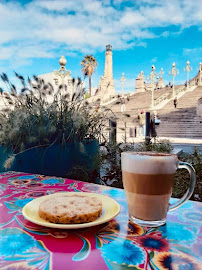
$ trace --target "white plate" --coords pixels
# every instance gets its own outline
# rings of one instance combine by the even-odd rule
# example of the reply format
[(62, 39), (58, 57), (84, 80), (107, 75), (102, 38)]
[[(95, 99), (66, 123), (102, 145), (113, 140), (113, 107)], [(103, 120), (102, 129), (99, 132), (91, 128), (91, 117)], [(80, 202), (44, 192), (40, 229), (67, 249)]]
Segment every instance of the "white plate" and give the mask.
[[(28, 203), (23, 207), (22, 212), (23, 216), (28, 220), (36, 224), (43, 226), (52, 228), (69, 229), (74, 229), (90, 227), (104, 223), (112, 219), (118, 215), (120, 211), (120, 205), (113, 199), (107, 196), (94, 193), (78, 192), (60, 192), (54, 194), (40, 197), (35, 199)], [(81, 196), (79, 195), (85, 195), (91, 197), (96, 197), (100, 199), (102, 201), (103, 211), (102, 215), (96, 220), (92, 222), (79, 224), (57, 224), (51, 223), (42, 219), (38, 214), (39, 207), (40, 203), (52, 197), (62, 196), (60, 195), (70, 196), (74, 194)]]

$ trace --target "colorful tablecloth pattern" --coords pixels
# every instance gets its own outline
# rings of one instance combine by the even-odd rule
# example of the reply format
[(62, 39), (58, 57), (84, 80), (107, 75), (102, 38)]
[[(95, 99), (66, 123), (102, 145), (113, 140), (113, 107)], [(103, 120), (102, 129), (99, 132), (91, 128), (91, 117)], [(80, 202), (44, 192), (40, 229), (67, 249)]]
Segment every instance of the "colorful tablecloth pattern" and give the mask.
[[(202, 269), (202, 226), (202, 204), (200, 203), (189, 201), (181, 207), (173, 212), (169, 212), (167, 224), (158, 228), (143, 228), (128, 221), (127, 205), (124, 190), (118, 189), (67, 179), (22, 173), (10, 172), (0, 174), (0, 269), (15, 270), (30, 270), (36, 269), (45, 270), (49, 269), (60, 270), (69, 270), (67, 269), (80, 270), (130, 269), (195, 270)], [(35, 198), (46, 195), (64, 191), (85, 192), (93, 192), (109, 196), (116, 200), (121, 205), (121, 212), (116, 218), (107, 223), (94, 227), (76, 230), (64, 230), (47, 228), (36, 225), (28, 221), (22, 216), (21, 211), (23, 206)]]

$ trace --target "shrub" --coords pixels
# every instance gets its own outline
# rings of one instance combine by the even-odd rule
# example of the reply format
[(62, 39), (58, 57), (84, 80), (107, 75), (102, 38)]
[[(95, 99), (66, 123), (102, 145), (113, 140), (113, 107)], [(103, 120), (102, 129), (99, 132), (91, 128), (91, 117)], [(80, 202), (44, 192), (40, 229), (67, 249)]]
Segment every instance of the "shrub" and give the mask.
[[(76, 142), (81, 143), (86, 139), (90, 140), (97, 139), (101, 141), (105, 140), (103, 132), (102, 132), (106, 125), (108, 118), (109, 109), (105, 108), (98, 114), (93, 106), (87, 102), (84, 98), (85, 89), (82, 89), (80, 78), (76, 82), (74, 78), (71, 83), (75, 84), (76, 91), (71, 97), (68, 93), (68, 86), (64, 85), (59, 85), (56, 90), (50, 83), (45, 83), (44, 80), (34, 76), (32, 81), (28, 78), (27, 82), (20, 74), (15, 74), (22, 84), (22, 87), (18, 93), (16, 87), (11, 83), (6, 74), (2, 73), (1, 77), (9, 91), (8, 93), (1, 89), (2, 98), (5, 99), (5, 107), (0, 114), (0, 144), (11, 150), (14, 158), (18, 154), (29, 149), (39, 147), (48, 147), (58, 143), (64, 144), (71, 142)], [(4, 163), (7, 167), (12, 164), (13, 158), (11, 158)]]
[(150, 151), (154, 152), (171, 153), (173, 149), (173, 147), (170, 142), (169, 140), (155, 140), (154, 143), (150, 142), (148, 143), (145, 141), (137, 145), (136, 150), (138, 152), (145, 152)]
[[(197, 149), (196, 147), (192, 149), (191, 153), (187, 154), (183, 154), (178, 158), (182, 161), (192, 164), (196, 172), (196, 185), (193, 193), (191, 197), (191, 200), (200, 201), (202, 201), (202, 149), (198, 147)], [(189, 183), (189, 175), (188, 171), (184, 169), (180, 169), (179, 171), (178, 169), (175, 178), (175, 183), (172, 196), (177, 198), (181, 198), (185, 193), (188, 187)]]

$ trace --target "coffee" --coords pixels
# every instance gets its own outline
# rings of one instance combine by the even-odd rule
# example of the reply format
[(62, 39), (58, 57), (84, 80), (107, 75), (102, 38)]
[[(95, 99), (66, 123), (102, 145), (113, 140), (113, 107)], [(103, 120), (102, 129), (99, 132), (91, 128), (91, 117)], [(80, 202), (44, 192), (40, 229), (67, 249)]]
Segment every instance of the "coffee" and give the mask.
[(122, 167), (123, 183), (126, 194), (128, 204), (129, 216), (138, 219), (148, 221), (156, 221), (165, 219), (167, 214), (169, 204), (169, 200), (171, 196), (174, 179), (174, 175), (176, 170), (178, 166), (178, 160), (176, 156), (167, 154), (151, 153), (144, 153), (126, 152), (122, 154)]

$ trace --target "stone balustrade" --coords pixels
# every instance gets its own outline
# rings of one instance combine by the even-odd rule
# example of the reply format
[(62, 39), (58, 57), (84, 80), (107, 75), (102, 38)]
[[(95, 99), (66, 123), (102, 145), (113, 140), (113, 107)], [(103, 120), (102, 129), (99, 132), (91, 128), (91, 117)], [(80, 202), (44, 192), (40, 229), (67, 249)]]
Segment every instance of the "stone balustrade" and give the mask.
[(110, 96), (106, 98), (101, 100), (101, 105), (104, 105), (102, 106), (107, 105), (117, 100), (118, 98), (114, 96)]
[[(155, 107), (160, 105), (161, 103), (163, 104), (167, 100), (168, 103), (173, 97), (169, 97), (170, 95), (170, 93), (165, 93), (159, 97), (158, 98), (154, 100), (154, 105)], [(187, 88), (187, 87), (183, 85), (181, 86), (180, 87), (176, 89), (175, 93), (176, 93), (177, 98), (181, 97), (184, 93), (182, 92), (186, 92)], [(190, 91), (194, 90), (196, 88), (195, 83), (196, 82), (191, 82), (189, 86), (190, 87), (189, 90)]]
[(176, 95), (176, 96), (182, 92), (186, 90), (186, 85), (185, 87), (184, 85), (180, 87), (175, 91)]
[(160, 104), (162, 102), (168, 99), (168, 96), (171, 94), (169, 93), (165, 93), (159, 97), (158, 98), (154, 100), (154, 106), (156, 106)]

